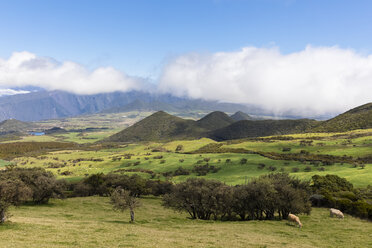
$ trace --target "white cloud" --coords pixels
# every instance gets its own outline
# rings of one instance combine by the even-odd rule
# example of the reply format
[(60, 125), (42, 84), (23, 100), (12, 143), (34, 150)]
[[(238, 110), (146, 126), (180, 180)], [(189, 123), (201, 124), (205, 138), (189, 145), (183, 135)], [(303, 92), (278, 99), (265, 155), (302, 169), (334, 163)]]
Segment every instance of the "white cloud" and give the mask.
[(334, 47), (308, 47), (302, 51), (288, 54), (281, 54), (277, 48), (265, 48), (247, 47), (235, 52), (223, 52), (212, 54), (189, 54), (177, 57), (169, 62), (165, 67), (159, 80), (159, 91), (172, 93), (176, 95), (238, 103), (255, 104), (279, 114), (284, 113), (299, 114), (305, 116), (339, 113), (356, 106), (372, 101), (372, 55), (362, 55), (351, 50)]
[(39, 57), (34, 54), (27, 52), (17, 52), (12, 54), (9, 59), (0, 59), (0, 87), (5, 88), (32, 86), (40, 87), (49, 90), (62, 90), (79, 94), (92, 94), (119, 91), (137, 90), (143, 88), (143, 82), (138, 78), (130, 77), (119, 71), (111, 67), (104, 67), (98, 68), (93, 71), (89, 71), (83, 66), (76, 63), (67, 61), (61, 63), (49, 58)]
[(7, 96), (19, 94), (25, 94), (30, 93), (30, 91), (22, 90), (6, 89), (0, 89), (0, 97), (3, 96)]

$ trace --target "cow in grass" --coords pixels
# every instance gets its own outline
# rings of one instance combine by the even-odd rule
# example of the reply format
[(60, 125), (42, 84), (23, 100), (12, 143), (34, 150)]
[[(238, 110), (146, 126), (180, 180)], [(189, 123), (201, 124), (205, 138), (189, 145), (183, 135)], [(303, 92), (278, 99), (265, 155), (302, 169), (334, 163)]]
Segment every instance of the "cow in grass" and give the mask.
[(298, 224), (299, 228), (303, 227), (302, 226), (302, 222), (301, 224), (299, 217), (293, 214), (289, 214), (288, 217), (288, 221), (292, 222), (296, 222), (294, 223)]
[(334, 217), (335, 216), (339, 218), (342, 218), (343, 220), (344, 216), (343, 213), (339, 210), (338, 209), (330, 208), (330, 217)]

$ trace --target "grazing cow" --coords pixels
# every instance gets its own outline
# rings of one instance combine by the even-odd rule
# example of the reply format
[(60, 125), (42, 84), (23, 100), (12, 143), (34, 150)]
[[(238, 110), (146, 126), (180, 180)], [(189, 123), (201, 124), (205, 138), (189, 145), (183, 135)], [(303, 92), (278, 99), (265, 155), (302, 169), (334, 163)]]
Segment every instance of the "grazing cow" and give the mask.
[(288, 217), (288, 221), (297, 223), (300, 229), (302, 227), (302, 223), (300, 221), (299, 217), (293, 214), (289, 214)]
[(343, 213), (339, 210), (338, 209), (330, 208), (330, 217), (337, 216), (335, 217), (342, 218), (343, 220), (344, 216)]

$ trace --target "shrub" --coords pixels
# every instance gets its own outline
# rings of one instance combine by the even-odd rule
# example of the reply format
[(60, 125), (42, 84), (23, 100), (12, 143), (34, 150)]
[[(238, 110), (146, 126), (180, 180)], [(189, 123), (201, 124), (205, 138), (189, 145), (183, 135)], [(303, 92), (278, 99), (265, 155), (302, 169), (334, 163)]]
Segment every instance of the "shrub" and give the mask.
[(246, 158), (242, 158), (240, 161), (240, 163), (241, 165), (246, 164), (248, 160)]
[(306, 172), (310, 172), (312, 170), (311, 166), (306, 166), (304, 170)]
[(299, 168), (298, 167), (294, 167), (293, 169), (292, 167), (292, 172), (295, 172), (293, 173), (298, 172), (299, 172)]
[(189, 175), (190, 173), (190, 171), (186, 169), (185, 169), (182, 167), (177, 167), (179, 168), (175, 171), (174, 171), (173, 175), (175, 176), (184, 175)]
[(211, 173), (215, 173), (219, 171), (220, 169), (221, 168), (217, 167), (207, 164), (203, 165), (198, 165), (194, 166), (193, 170), (191, 171), (197, 174), (197, 176), (203, 176), (211, 172)]
[(262, 169), (265, 168), (266, 165), (263, 163), (259, 163), (258, 165), (258, 169)]
[(183, 145), (177, 145), (176, 149), (174, 150), (177, 152), (179, 152), (183, 150), (184, 149)]
[(25, 185), (31, 189), (32, 195), (32, 201), (37, 204), (47, 203), (51, 197), (55, 195), (58, 196), (62, 196), (62, 189), (58, 187), (60, 186), (52, 173), (42, 168), (15, 168), (11, 169), (8, 169), (0, 172), (0, 180), (7, 180), (5, 179), (14, 180), (18, 180), (22, 181)]

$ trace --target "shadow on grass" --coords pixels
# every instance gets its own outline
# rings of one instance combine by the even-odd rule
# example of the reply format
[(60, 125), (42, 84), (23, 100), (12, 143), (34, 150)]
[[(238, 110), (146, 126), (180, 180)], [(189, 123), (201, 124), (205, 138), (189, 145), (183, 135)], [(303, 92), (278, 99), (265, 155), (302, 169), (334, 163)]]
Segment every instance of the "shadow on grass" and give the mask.
[(22, 206), (33, 206), (42, 207), (51, 208), (57, 205), (56, 203), (50, 203), (52, 202), (45, 203), (41, 203), (37, 204), (39, 203), (30, 202), (26, 202), (21, 205)]
[(9, 221), (4, 222), (6, 223), (0, 224), (0, 231), (9, 230), (16, 230), (20, 229), (20, 224)]
[(114, 220), (109, 220), (107, 221), (103, 221), (107, 223), (122, 224), (131, 225), (136, 223), (137, 222), (133, 223), (132, 223), (128, 221)]

